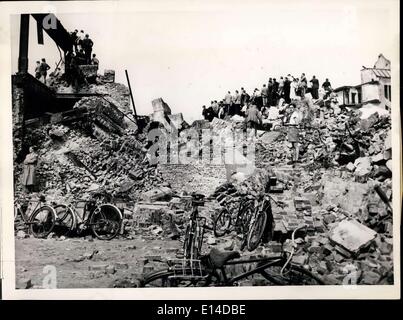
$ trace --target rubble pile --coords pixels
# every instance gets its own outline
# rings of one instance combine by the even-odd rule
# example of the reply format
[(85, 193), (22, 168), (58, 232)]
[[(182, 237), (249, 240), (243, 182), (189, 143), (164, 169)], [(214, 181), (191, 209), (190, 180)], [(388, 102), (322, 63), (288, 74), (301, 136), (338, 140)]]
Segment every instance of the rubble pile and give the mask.
[[(256, 250), (258, 254), (265, 256), (278, 255), (282, 250), (291, 251), (291, 234), (298, 226), (305, 225), (304, 229), (298, 232), (296, 241), (299, 249), (294, 253), (293, 262), (300, 265), (325, 278), (325, 282), (332, 284), (343, 284), (349, 274), (350, 284), (384, 284), (393, 283), (392, 240), (393, 235), (391, 213), (388, 206), (375, 191), (377, 187), (383, 191), (390, 203), (392, 194), (391, 167), (391, 126), (390, 115), (380, 116), (376, 113), (361, 119), (360, 111), (348, 111), (335, 113), (325, 108), (323, 119), (313, 117), (300, 131), (301, 163), (289, 164), (291, 153), (286, 137), (287, 129), (281, 127), (268, 132), (258, 131), (256, 142), (256, 166), (268, 170), (268, 176), (274, 176), (278, 184), (271, 191), (274, 199), (286, 204), (286, 208), (279, 208), (273, 201), (272, 205), (275, 224), (274, 237), (272, 241)], [(230, 198), (235, 202), (240, 199), (239, 193), (255, 193), (256, 185), (262, 186), (264, 181), (258, 182), (248, 179), (240, 184), (224, 184), (217, 188), (213, 195), (220, 204), (225, 205)], [(348, 148), (357, 141), (359, 146), (359, 152), (355, 152), (354, 147)], [(218, 130), (225, 130), (224, 125)], [(235, 239), (232, 235), (227, 240)], [(221, 126), (225, 122), (220, 120)]]
[[(85, 134), (81, 129), (68, 127), (61, 125), (50, 125), (36, 130), (35, 136), (41, 136), (44, 140), (38, 141), (40, 162), (37, 168), (38, 179), (42, 184), (39, 189), (50, 196), (58, 195), (62, 197), (74, 196), (85, 199), (90, 191), (95, 191), (101, 188), (116, 197), (123, 197), (129, 200), (137, 200), (141, 192), (161, 183), (162, 179), (155, 166), (150, 166), (145, 158), (144, 142), (138, 140), (138, 136), (131, 132), (126, 132), (117, 138), (106, 138), (101, 141), (94, 137)], [(15, 175), (20, 176), (22, 167), (18, 165)]]

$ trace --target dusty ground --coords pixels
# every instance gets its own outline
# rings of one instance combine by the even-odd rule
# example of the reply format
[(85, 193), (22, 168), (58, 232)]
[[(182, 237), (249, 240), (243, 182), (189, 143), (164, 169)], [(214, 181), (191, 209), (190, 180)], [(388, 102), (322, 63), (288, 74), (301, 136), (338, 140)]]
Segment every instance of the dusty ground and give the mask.
[[(144, 239), (140, 236), (131, 239), (118, 238), (111, 241), (102, 241), (97, 239), (89, 240), (82, 238), (72, 238), (63, 240), (53, 239), (42, 239), (28, 238), (15, 240), (17, 288), (26, 288), (26, 282), (30, 280), (35, 289), (42, 287), (45, 275), (44, 268), (49, 265), (56, 267), (57, 275), (57, 288), (102, 288), (113, 287), (117, 281), (128, 280), (133, 280), (140, 276), (143, 269), (143, 257), (155, 255), (175, 257), (175, 252), (180, 246), (181, 242), (170, 240), (156, 240)], [(147, 266), (157, 267), (159, 263), (148, 263)]]

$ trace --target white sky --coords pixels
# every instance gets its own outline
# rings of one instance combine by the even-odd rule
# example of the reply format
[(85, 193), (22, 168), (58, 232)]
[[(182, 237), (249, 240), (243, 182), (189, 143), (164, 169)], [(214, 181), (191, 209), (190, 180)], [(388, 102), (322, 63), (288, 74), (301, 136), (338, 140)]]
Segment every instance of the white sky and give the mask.
[[(55, 13), (67, 30), (82, 29), (94, 40), (94, 50), (100, 61), (100, 73), (105, 69), (115, 69), (116, 81), (126, 84), (124, 69), (128, 69), (138, 114), (151, 114), (151, 99), (162, 97), (170, 106), (173, 112), (182, 112), (188, 122), (201, 118), (201, 105), (209, 105), (211, 100), (221, 100), (228, 90), (233, 91), (243, 86), (250, 92), (256, 87), (260, 88), (271, 77), (279, 78), (289, 73), (298, 77), (304, 71), (309, 79), (314, 75), (322, 82), (327, 76), (334, 87), (359, 84), (361, 66), (373, 66), (380, 52), (389, 58), (398, 44), (395, 30), (391, 29), (390, 21), (392, 10), (396, 10), (396, 1), (369, 1), (364, 2), (316, 1), (293, 2), (287, 1), (254, 1), (242, 2), (221, 0), (200, 6), (195, 10), (168, 10), (118, 13), (114, 12), (71, 14)], [(59, 59), (58, 51), (52, 40), (45, 34), (45, 46), (37, 44), (35, 19), (31, 18), (29, 56), (31, 73), (36, 61), (45, 56), (52, 68)], [(10, 20), (12, 24), (12, 50), (13, 72), (17, 71), (19, 28), (19, 15)]]

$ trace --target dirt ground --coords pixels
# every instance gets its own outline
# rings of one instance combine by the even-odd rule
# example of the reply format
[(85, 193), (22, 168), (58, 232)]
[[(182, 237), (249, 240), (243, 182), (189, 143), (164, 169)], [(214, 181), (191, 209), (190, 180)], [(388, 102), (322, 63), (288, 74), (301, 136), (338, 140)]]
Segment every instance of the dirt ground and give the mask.
[[(151, 260), (153, 256), (170, 257), (175, 259), (175, 254), (181, 243), (176, 240), (144, 239), (140, 236), (133, 239), (118, 238), (111, 241), (105, 241), (89, 238), (68, 238), (64, 240), (54, 239), (42, 239), (28, 238), (15, 240), (16, 264), (16, 288), (26, 288), (29, 279), (33, 288), (43, 288), (45, 278), (49, 271), (49, 266), (54, 266), (56, 271), (56, 288), (108, 288), (118, 286), (130, 286), (130, 282), (141, 276), (143, 270), (145, 257)], [(146, 264), (146, 268), (155, 267), (161, 267), (166, 264), (151, 261)]]

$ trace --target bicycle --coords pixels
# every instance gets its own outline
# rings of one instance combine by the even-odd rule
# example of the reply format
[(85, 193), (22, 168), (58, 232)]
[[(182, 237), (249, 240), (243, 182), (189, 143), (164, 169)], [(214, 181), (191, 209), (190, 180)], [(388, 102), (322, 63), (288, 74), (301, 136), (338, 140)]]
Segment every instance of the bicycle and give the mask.
[(239, 202), (238, 208), (233, 210), (236, 210), (236, 216), (233, 224), (233, 213), (231, 213), (232, 210), (228, 209), (228, 205), (229, 206), (237, 201), (233, 199), (231, 200), (225, 200), (220, 204), (224, 206), (215, 217), (213, 223), (213, 229), (215, 237), (221, 237), (231, 232), (231, 231), (235, 231), (241, 235), (241, 251), (246, 246), (248, 227), (254, 210), (253, 203), (253, 196), (248, 195), (242, 198)]
[[(284, 250), (279, 256), (273, 257), (256, 258), (245, 260), (240, 259), (240, 253), (236, 251), (226, 252), (222, 252), (214, 248), (207, 255), (203, 256), (198, 260), (169, 260), (167, 269), (158, 270), (147, 274), (141, 279), (137, 283), (139, 287), (183, 287), (195, 286), (199, 287), (216, 286), (237, 286), (241, 280), (247, 279), (257, 273), (271, 284), (276, 285), (324, 285), (323, 280), (306, 269), (291, 262), (295, 248), (295, 233), (301, 228), (296, 228), (292, 235), (292, 241), (293, 245), (291, 253), (288, 255)], [(256, 263), (256, 266), (249, 270), (228, 278), (226, 270), (228, 266)]]
[(271, 197), (266, 193), (264, 193), (259, 195), (255, 198), (254, 211), (249, 222), (247, 234), (247, 238), (246, 242), (248, 251), (252, 251), (256, 249), (260, 243), (263, 237), (265, 232), (266, 232), (265, 240), (270, 240), (274, 229), (274, 220), (272, 212), (271, 203)]
[[(80, 234), (86, 230), (91, 229), (92, 233), (100, 240), (110, 240), (116, 237), (120, 230), (123, 220), (123, 216), (120, 210), (114, 205), (110, 203), (106, 203), (102, 199), (98, 199), (94, 196), (92, 200), (85, 200), (77, 199), (68, 204), (60, 204), (55, 207), (56, 208), (59, 222), (58, 227), (62, 227), (65, 231), (65, 235), (69, 234), (75, 231)], [(76, 209), (79, 203), (83, 204), (83, 211), (81, 218)]]
[(205, 229), (210, 229), (206, 224), (206, 218), (199, 216), (198, 211), (198, 206), (204, 205), (204, 200), (205, 196), (201, 194), (193, 193), (192, 196), (192, 210), (189, 223), (186, 228), (184, 241), (183, 248), (183, 254), (184, 258), (189, 259), (194, 259), (198, 258), (201, 252), (203, 241)]
[[(28, 200), (25, 201), (17, 200), (14, 201), (14, 220), (16, 221), (18, 216), (20, 215), (25, 225), (28, 225), (31, 233), (34, 237), (39, 238), (46, 238), (52, 231), (55, 225), (57, 218), (56, 213), (53, 207), (44, 203), (46, 202), (44, 195), (40, 195), (38, 201), (34, 201)], [(30, 215), (27, 213), (30, 202), (36, 204), (32, 211)]]

